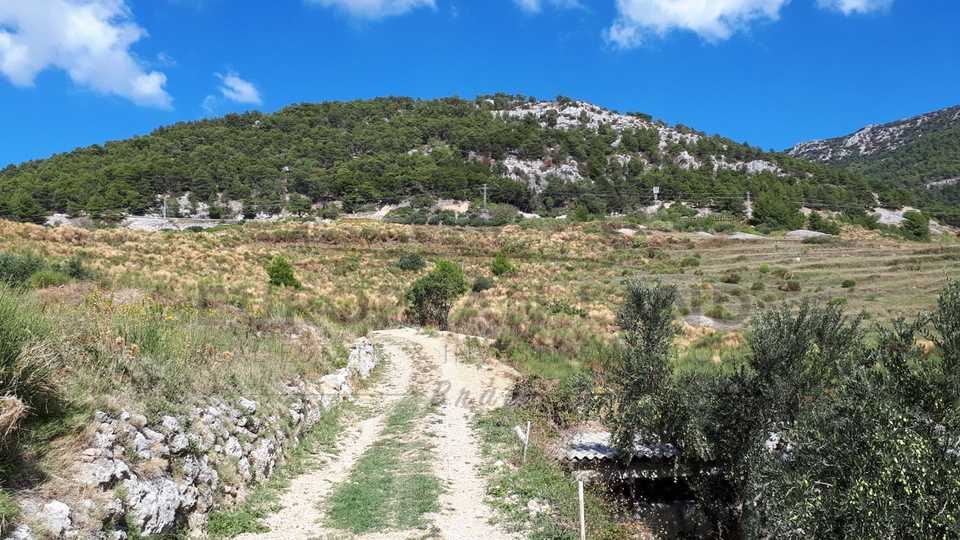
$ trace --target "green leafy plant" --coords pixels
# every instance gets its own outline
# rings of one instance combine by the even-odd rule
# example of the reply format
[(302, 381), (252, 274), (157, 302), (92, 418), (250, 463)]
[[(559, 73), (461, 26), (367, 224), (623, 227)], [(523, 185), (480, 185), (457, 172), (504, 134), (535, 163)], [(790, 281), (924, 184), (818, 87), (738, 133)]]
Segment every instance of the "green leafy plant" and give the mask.
[(455, 263), (442, 259), (437, 261), (436, 266), (430, 273), (416, 280), (407, 292), (406, 297), (410, 305), (410, 313), (420, 325), (435, 324), (440, 328), (446, 330), (448, 326), (448, 315), (454, 301), (467, 291), (466, 277), (461, 267)]
[(413, 252), (404, 255), (400, 258), (397, 264), (400, 269), (406, 271), (415, 271), (426, 267), (426, 262), (419, 252)]
[(270, 284), (278, 286), (285, 286), (295, 288), (302, 288), (301, 282), (294, 277), (293, 266), (286, 258), (281, 255), (277, 255), (266, 268), (267, 273), (270, 279)]
[(517, 273), (517, 269), (508, 259), (504, 253), (497, 253), (491, 263), (491, 270), (495, 276), (513, 275)]
[(485, 276), (477, 276), (471, 286), (471, 290), (475, 293), (479, 293), (491, 289), (495, 287), (495, 283), (493, 279), (489, 277)]

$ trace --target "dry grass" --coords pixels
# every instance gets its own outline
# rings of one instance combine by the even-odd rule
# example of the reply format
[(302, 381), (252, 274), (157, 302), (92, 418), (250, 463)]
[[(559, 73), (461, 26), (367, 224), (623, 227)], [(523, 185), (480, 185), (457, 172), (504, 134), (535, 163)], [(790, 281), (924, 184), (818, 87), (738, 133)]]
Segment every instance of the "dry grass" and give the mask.
[(5, 396), (0, 398), (0, 441), (16, 429), (20, 421), (25, 417), (28, 410), (27, 406), (18, 398), (14, 396)]
[[(867, 309), (881, 321), (934, 308), (936, 292), (947, 277), (960, 274), (960, 250), (954, 245), (901, 243), (853, 228), (844, 231), (845, 244), (810, 245), (785, 237), (753, 241), (739, 241), (681, 233), (652, 233), (634, 238), (612, 233), (619, 223), (512, 225), (497, 229), (412, 226), (366, 222), (251, 224), (210, 233), (149, 233), (125, 230), (48, 229), (31, 225), (0, 223), (0, 240), (14, 251), (42, 253), (53, 259), (79, 256), (100, 273), (119, 303), (123, 290), (141, 291), (160, 301), (225, 311), (231, 309), (251, 320), (303, 318), (324, 321), (362, 331), (406, 324), (403, 295), (410, 282), (422, 272), (402, 272), (395, 264), (402, 254), (421, 250), (428, 259), (447, 258), (460, 263), (470, 278), (490, 274), (489, 263), (495, 253), (504, 252), (519, 269), (515, 276), (498, 278), (495, 289), (464, 295), (451, 312), (451, 330), (487, 337), (517, 339), (539, 350), (576, 354), (585, 337), (610, 336), (624, 281), (638, 274), (681, 286), (684, 302), (695, 314), (719, 303), (732, 315), (731, 325), (744, 322), (756, 308), (807, 296), (824, 301), (843, 295), (851, 312)], [(292, 262), (304, 288), (293, 292), (269, 287), (264, 268), (271, 258), (280, 252)], [(757, 272), (761, 264), (783, 269), (802, 284), (799, 292), (779, 291), (783, 278)], [(555, 300), (582, 310), (584, 317), (550, 309)], [(68, 290), (64, 293), (47, 293), (51, 301), (77, 302)], [(681, 259), (699, 253), (701, 265), (682, 268)], [(739, 284), (722, 283), (719, 278), (732, 272), (742, 276)], [(858, 286), (852, 290), (840, 287), (844, 278), (856, 279)], [(701, 306), (692, 306), (694, 291), (708, 300)], [(750, 290), (753, 281), (763, 282), (764, 291)]]

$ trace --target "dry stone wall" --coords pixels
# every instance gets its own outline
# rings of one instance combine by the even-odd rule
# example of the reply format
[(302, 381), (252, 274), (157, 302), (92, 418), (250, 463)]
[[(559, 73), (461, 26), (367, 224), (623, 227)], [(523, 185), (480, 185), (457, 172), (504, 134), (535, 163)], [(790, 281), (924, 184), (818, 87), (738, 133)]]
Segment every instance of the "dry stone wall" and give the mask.
[(71, 494), (61, 500), (27, 496), (20, 499), (22, 522), (6, 539), (10, 540), (71, 539), (124, 540), (134, 536), (147, 537), (186, 527), (190, 536), (202, 536), (211, 511), (240, 500), (251, 487), (268, 479), (281, 461), (285, 450), (299, 443), (299, 435), (319, 421), (324, 413), (344, 400), (352, 399), (354, 381), (368, 377), (378, 358), (370, 340), (362, 338), (353, 344), (347, 366), (314, 382), (288, 381), (280, 384), (278, 395), (269, 399), (223, 399), (211, 396), (184, 416), (165, 415), (154, 418), (126, 411), (114, 415), (99, 410), (93, 415), (89, 445), (78, 453), (72, 468), (51, 491)]

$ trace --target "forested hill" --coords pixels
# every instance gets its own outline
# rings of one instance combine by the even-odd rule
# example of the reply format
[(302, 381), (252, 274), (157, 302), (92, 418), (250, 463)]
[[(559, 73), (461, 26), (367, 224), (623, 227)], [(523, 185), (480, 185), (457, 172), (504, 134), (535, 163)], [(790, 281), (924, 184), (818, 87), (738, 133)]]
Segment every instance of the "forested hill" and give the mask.
[(937, 111), (881, 125), (869, 125), (845, 137), (801, 143), (786, 151), (792, 156), (819, 162), (862, 174), (867, 177), (893, 187), (905, 188), (907, 199), (890, 201), (896, 204), (922, 204), (931, 207), (960, 204), (960, 135), (960, 105)]
[(394, 97), (348, 102), (302, 103), (268, 115), (256, 111), (158, 128), (149, 135), (95, 145), (0, 170), (0, 216), (38, 220), (45, 212), (88, 213), (95, 217), (157, 210), (159, 195), (179, 196), (189, 191), (191, 199), (226, 209), (227, 201), (243, 201), (274, 213), (286, 204), (342, 200), (346, 209), (368, 202), (388, 203), (423, 195), (471, 200), (482, 197), (482, 184), (488, 184), (490, 201), (511, 204), (525, 211), (559, 211), (573, 204), (586, 204), (592, 211), (623, 212), (651, 203), (653, 186), (660, 186), (660, 199), (679, 199), (725, 211), (740, 212), (745, 193), (769, 192), (780, 198), (838, 210), (873, 205), (871, 192), (887, 190), (881, 181), (869, 182), (857, 173), (825, 167), (678, 125), (671, 127), (642, 113), (621, 114), (562, 96), (553, 101), (500, 94), (468, 100), (455, 97), (430, 100)]

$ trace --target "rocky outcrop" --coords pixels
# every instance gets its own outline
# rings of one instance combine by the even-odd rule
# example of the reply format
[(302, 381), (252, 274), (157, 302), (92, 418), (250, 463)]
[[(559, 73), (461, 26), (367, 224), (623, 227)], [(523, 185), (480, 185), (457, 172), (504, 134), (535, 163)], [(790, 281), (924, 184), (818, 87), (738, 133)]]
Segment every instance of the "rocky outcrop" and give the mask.
[(71, 506), (59, 500), (22, 499), (20, 503), (24, 523), (13, 529), (7, 540), (92, 538), (124, 540), (130, 536), (151, 536), (186, 527), (192, 536), (202, 535), (210, 511), (242, 499), (249, 488), (268, 479), (282, 460), (285, 450), (298, 443), (300, 434), (318, 422), (326, 411), (353, 396), (355, 380), (367, 378), (378, 360), (372, 343), (363, 337), (354, 343), (345, 367), (314, 382), (290, 381), (280, 383), (278, 396), (260, 401), (246, 397), (231, 399), (211, 397), (182, 416), (166, 415), (153, 418), (127, 411), (111, 414), (102, 410), (94, 413), (90, 446), (78, 453), (69, 481), (56, 487), (56, 493), (72, 493)]

